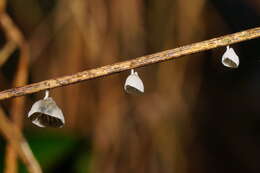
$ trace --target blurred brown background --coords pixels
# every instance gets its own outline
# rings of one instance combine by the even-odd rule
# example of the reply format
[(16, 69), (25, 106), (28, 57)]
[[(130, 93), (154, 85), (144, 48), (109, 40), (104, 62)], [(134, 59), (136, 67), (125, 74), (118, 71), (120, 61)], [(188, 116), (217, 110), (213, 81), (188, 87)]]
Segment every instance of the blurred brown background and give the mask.
[[(62, 129), (41, 129), (33, 125), (26, 117), (32, 103), (43, 97), (44, 92), (26, 96), (26, 106), (22, 115), (25, 124), (24, 133), (45, 172), (84, 173), (88, 172), (107, 173), (172, 173), (242, 172), (255, 173), (260, 171), (260, 135), (260, 109), (259, 105), (260, 93), (260, 64), (259, 39), (238, 44), (232, 46), (240, 56), (241, 66), (234, 70), (223, 67), (221, 63), (221, 57), (226, 48), (222, 48), (189, 56), (176, 60), (144, 67), (137, 70), (145, 85), (145, 93), (141, 96), (132, 96), (125, 93), (123, 89), (124, 82), (129, 72), (114, 75), (62, 88), (51, 90), (51, 95), (63, 111), (66, 119), (66, 126)], [(93, 68), (184, 45), (259, 26), (260, 22), (260, 4), (258, 0), (71, 0), (8, 0), (7, 11), (24, 35), (29, 44), (31, 53), (28, 72), (30, 83), (74, 73), (83, 70)], [(1, 90), (11, 88), (16, 71), (19, 53), (17, 49), (2, 67), (0, 72)], [(1, 142), (2, 160), (1, 167), (4, 171), (5, 142)], [(10, 101), (1, 102), (6, 112), (11, 112)], [(3, 32), (0, 41), (2, 46), (7, 42)], [(20, 172), (24, 172), (25, 168), (21, 165)]]

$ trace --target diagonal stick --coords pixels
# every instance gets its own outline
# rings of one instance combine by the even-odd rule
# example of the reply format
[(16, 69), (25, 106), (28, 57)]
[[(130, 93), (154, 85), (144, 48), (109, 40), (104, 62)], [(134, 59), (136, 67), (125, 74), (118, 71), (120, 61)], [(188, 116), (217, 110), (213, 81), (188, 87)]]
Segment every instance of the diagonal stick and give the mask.
[(45, 90), (69, 85), (77, 83), (84, 81), (101, 77), (128, 70), (131, 69), (148, 65), (162, 62), (178, 58), (183, 56), (205, 51), (220, 47), (229, 45), (253, 39), (260, 37), (260, 27), (255, 28), (232, 34), (204, 41), (165, 51), (141, 57), (126, 61), (120, 62), (110, 65), (108, 65), (80, 72), (62, 77), (46, 80), (41, 82), (35, 83), (21, 87), (9, 89), (4, 91), (0, 92), (0, 100), (2, 100), (34, 93)]

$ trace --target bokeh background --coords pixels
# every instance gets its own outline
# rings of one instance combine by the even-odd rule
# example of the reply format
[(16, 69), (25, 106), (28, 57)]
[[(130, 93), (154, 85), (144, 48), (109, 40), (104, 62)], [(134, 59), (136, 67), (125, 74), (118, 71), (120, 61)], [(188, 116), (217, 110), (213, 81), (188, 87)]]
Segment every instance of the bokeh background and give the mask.
[[(125, 93), (122, 87), (129, 72), (125, 72), (106, 77), (52, 90), (50, 94), (63, 111), (66, 119), (66, 127), (57, 129), (36, 127), (27, 118), (27, 113), (33, 103), (43, 97), (43, 92), (26, 96), (26, 104), (20, 116), (23, 120), (23, 132), (31, 147), (32, 151), (46, 173), (129, 173), (202, 173), (237, 172), (258, 173), (260, 169), (260, 108), (259, 104), (260, 96), (260, 40), (258, 39), (237, 44), (232, 46), (240, 57), (241, 64), (238, 69), (228, 69), (221, 64), (221, 57), (225, 50), (221, 48), (184, 57), (180, 59), (144, 67), (137, 70), (145, 85), (145, 93), (140, 96), (132, 96)], [(30, 47), (30, 55), (28, 71), (29, 83), (37, 82), (137, 57), (232, 33), (259, 26), (260, 22), (260, 0), (254, 0), (25, 0), (8, 0), (6, 10), (22, 32)], [(0, 90), (12, 88), (19, 60), (20, 52), (18, 48), (0, 68)], [(6, 141), (1, 137), (0, 150), (0, 172), (10, 173), (5, 171)], [(8, 116), (12, 116), (11, 100), (2, 101), (1, 104)], [(4, 32), (1, 28), (1, 47), (7, 43)], [(19, 161), (19, 172), (26, 172), (24, 165)]]

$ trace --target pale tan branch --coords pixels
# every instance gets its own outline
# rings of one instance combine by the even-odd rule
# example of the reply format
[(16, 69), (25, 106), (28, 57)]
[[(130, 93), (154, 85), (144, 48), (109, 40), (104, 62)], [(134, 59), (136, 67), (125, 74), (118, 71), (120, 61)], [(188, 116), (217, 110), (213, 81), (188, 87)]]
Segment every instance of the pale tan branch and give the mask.
[(0, 100), (11, 98), (34, 93), (45, 90), (64, 86), (69, 85), (80, 82), (105, 76), (124, 71), (131, 69), (149, 65), (178, 58), (183, 56), (192, 54), (208, 50), (241, 42), (253, 39), (260, 37), (260, 27), (255, 28), (232, 34), (216, 38), (209, 40), (196, 43), (173, 49), (137, 58), (130, 60), (117, 63), (113, 64), (80, 72), (70, 75), (53, 79), (47, 80), (40, 82), (28, 85), (21, 87), (9, 89), (4, 91), (0, 92)]
[(1, 16), (1, 18), (0, 22), (2, 26), (5, 31), (6, 35), (10, 38), (7, 39), (12, 40), (18, 44), (21, 45), (24, 40), (23, 35), (20, 31), (15, 25), (9, 16), (5, 13), (4, 12)]
[[(13, 87), (21, 86), (26, 84), (27, 82), (28, 74), (28, 70), (29, 52), (30, 54), (29, 48), (26, 41), (25, 40), (22, 33), (12, 20), (7, 13), (3, 13), (1, 16), (0, 20), (0, 24), (1, 24), (5, 32), (5, 34), (8, 40), (8, 42), (5, 47), (2, 51), (3, 56), (1, 58), (3, 64), (18, 45), (20, 49), (20, 54), (18, 66), (13, 84)], [(23, 118), (24, 110), (25, 98), (17, 98), (12, 101), (11, 113), (11, 117), (13, 121), (17, 128), (22, 128), (22, 122)], [(5, 171), (6, 173), (10, 173), (17, 172), (18, 169), (17, 164), (17, 156), (15, 148), (14, 149), (12, 145), (7, 145), (6, 150), (6, 162)], [(32, 173), (39, 173), (37, 172), (31, 172), (34, 171), (38, 171), (36, 170), (29, 170), (30, 169), (32, 168), (29, 167), (35, 167), (32, 165), (26, 165), (28, 168), (28, 170)]]
[(12, 38), (18, 34), (14, 34), (12, 33), (16, 33), (17, 28), (13, 29), (14, 27), (14, 26), (8, 15), (5, 12), (5, 0), (0, 0), (0, 23), (4, 31), (7, 42), (4, 46), (0, 52), (0, 66), (2, 66), (8, 59), (15, 50), (16, 49), (18, 45), (16, 40)]
[(5, 138), (6, 138), (16, 150), (21, 158), (21, 159), (27, 167), (29, 172), (32, 173), (42, 173), (41, 167), (40, 166), (34, 156), (27, 142), (23, 136), (21, 132), (7, 117), (4, 112), (2, 108), (0, 106), (0, 130)]
[(0, 66), (4, 65), (5, 63), (11, 55), (15, 50), (17, 48), (17, 44), (13, 41), (8, 41), (1, 50), (0, 53)]

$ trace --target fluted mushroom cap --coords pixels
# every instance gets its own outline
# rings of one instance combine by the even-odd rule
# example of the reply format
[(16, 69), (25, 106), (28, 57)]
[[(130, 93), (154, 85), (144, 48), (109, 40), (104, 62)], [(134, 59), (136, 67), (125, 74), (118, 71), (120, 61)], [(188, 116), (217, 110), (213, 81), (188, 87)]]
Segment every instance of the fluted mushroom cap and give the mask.
[(61, 110), (57, 105), (54, 100), (50, 97), (48, 97), (48, 98), (40, 100), (34, 103), (31, 109), (28, 114), (28, 118), (32, 121), (32, 123), (40, 127), (57, 127), (55, 128), (61, 127), (65, 124), (65, 120), (63, 114)]

